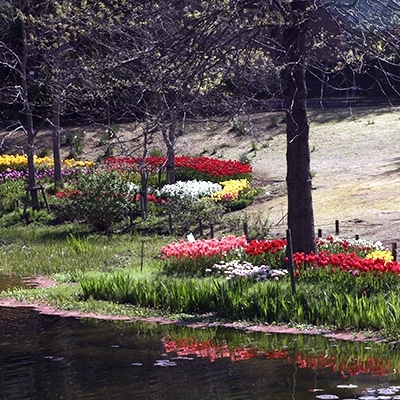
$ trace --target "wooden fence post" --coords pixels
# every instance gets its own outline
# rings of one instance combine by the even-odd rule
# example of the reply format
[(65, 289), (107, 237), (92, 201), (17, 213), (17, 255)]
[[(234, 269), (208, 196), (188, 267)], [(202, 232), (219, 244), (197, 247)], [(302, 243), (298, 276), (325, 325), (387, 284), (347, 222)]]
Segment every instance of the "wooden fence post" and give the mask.
[(173, 230), (172, 215), (170, 212), (168, 215), (169, 225), (170, 236), (171, 235), (173, 234)]
[(204, 233), (203, 226), (203, 222), (201, 218), (198, 219), (199, 223), (199, 233), (201, 238), (203, 237)]
[(244, 234), (247, 240), (248, 240), (248, 223), (246, 222), (244, 222), (243, 225)]
[(393, 261), (397, 261), (397, 243), (392, 243), (392, 251)]
[(287, 264), (287, 268), (289, 272), (291, 280), (292, 294), (296, 294), (295, 279), (294, 275), (293, 256), (292, 241), (291, 234), (291, 230), (287, 228), (286, 232), (287, 242), (286, 254)]

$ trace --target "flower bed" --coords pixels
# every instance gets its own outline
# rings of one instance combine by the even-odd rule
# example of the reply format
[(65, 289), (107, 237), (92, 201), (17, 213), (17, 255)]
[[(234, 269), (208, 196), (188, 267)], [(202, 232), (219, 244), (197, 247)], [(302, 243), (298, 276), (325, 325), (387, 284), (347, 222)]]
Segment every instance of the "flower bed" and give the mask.
[[(252, 169), (249, 164), (233, 160), (223, 160), (207, 157), (199, 157), (177, 156), (175, 158), (176, 176), (178, 180), (210, 180), (214, 182), (219, 182), (220, 180), (228, 177), (232, 179), (251, 179)], [(150, 173), (155, 173), (165, 166), (166, 158), (164, 157), (153, 156), (145, 159), (126, 157), (121, 158), (111, 157), (105, 159), (104, 163), (112, 168), (116, 168), (120, 170), (127, 171), (139, 172), (140, 166), (143, 164)]]
[(162, 247), (161, 251), (164, 264), (164, 271), (168, 273), (187, 273), (195, 275), (204, 275), (206, 269), (211, 267), (222, 259), (232, 257), (246, 245), (247, 241), (245, 236), (238, 237), (232, 236), (227, 236), (220, 239), (216, 238), (208, 240), (197, 240), (193, 242), (187, 241), (174, 242), (166, 246)]
[(222, 190), (217, 191), (211, 194), (211, 199), (217, 202), (219, 201), (223, 202), (227, 202), (238, 199), (241, 192), (246, 189), (250, 189), (250, 183), (246, 179), (242, 179), (238, 180), (232, 180), (219, 182), (222, 187)]
[[(162, 248), (163, 259), (169, 272), (177, 271), (182, 272), (202, 273), (206, 272), (221, 271), (231, 278), (235, 276), (246, 276), (250, 278), (265, 275), (266, 270), (277, 270), (285, 267), (286, 240), (277, 239), (271, 240), (254, 240), (247, 244), (246, 237), (236, 237), (230, 236), (221, 239), (203, 240), (197, 240), (193, 242), (185, 242), (173, 243)], [(327, 270), (331, 273), (340, 272), (346, 272), (356, 276), (372, 273), (377, 277), (384, 273), (391, 273), (400, 276), (400, 264), (392, 259), (390, 252), (376, 249), (381, 248), (381, 243), (362, 243), (329, 237), (325, 240), (317, 239), (317, 246), (320, 250), (315, 254), (294, 253), (293, 259), (297, 277), (305, 272)], [(331, 251), (327, 248), (327, 243), (331, 243)], [(257, 270), (256, 266), (264, 268)]]
[[(184, 179), (173, 185), (163, 185), (162, 173), (165, 166), (166, 158), (154, 156), (145, 159), (137, 158), (118, 158), (112, 157), (105, 159), (103, 163), (85, 162), (72, 159), (62, 161), (62, 174), (64, 178), (65, 189), (48, 198), (50, 206), (60, 220), (69, 221), (74, 220), (95, 222), (91, 215), (107, 219), (107, 223), (96, 224), (97, 228), (105, 227), (109, 229), (119, 223), (125, 223), (129, 214), (130, 222), (142, 213), (140, 200), (141, 196), (141, 170), (145, 168), (148, 176), (147, 187), (147, 197), (151, 207), (142, 214), (161, 219), (166, 215), (170, 215), (183, 226), (175, 223), (176, 230), (190, 229), (194, 222), (192, 217), (201, 218), (205, 224), (214, 223), (228, 211), (241, 209), (251, 204), (258, 193), (257, 189), (250, 189), (251, 166), (237, 161), (212, 159), (207, 157), (192, 158), (184, 156), (175, 158), (177, 175), (184, 173)], [(18, 199), (23, 202), (23, 195), (20, 186), (22, 181), (27, 179), (29, 175), (27, 169), (28, 160), (26, 155), (2, 155), (0, 159), (0, 182), (15, 183), (16, 189), (3, 191), (10, 193), (7, 202), (11, 204), (4, 211), (10, 213), (12, 200)], [(38, 183), (45, 185), (54, 182), (54, 160), (49, 157), (34, 157), (35, 167), (35, 177)], [(103, 190), (98, 180), (106, 182), (107, 189)], [(211, 196), (219, 191), (219, 195), (212, 201)], [(93, 204), (90, 207), (87, 203), (93, 200)], [(51, 186), (48, 193), (52, 192)], [(219, 180), (224, 181), (220, 185)]]
[[(28, 159), (27, 155), (0, 155), (0, 171), (25, 171), (28, 164)], [(63, 167), (68, 169), (75, 168), (80, 167), (78, 168), (84, 167), (88, 168), (93, 166), (96, 164), (92, 161), (85, 161), (85, 162), (73, 159), (62, 160)], [(34, 156), (34, 161), (35, 167), (41, 170), (50, 168), (54, 166), (54, 159), (49, 157), (42, 157)]]
[(347, 253), (341, 253), (333, 254), (328, 251), (321, 251), (317, 254), (312, 254), (306, 255), (303, 253), (296, 253), (292, 256), (299, 275), (301, 270), (308, 269), (322, 269), (329, 268), (332, 273), (339, 271), (343, 271), (351, 273), (356, 276), (366, 273), (374, 272), (378, 278), (383, 273), (392, 273), (400, 276), (400, 264), (395, 261), (387, 261), (387, 255), (385, 255), (386, 258), (375, 256), (375, 257), (367, 255), (365, 258), (358, 256), (355, 252)]
[(156, 191), (157, 196), (167, 199), (182, 199), (180, 198), (198, 199), (206, 197), (213, 196), (214, 193), (219, 192), (222, 188), (220, 184), (207, 181), (200, 181), (194, 180), (192, 181), (179, 181), (174, 184), (164, 185), (161, 189)]
[(228, 262), (222, 261), (218, 264), (214, 264), (212, 268), (205, 271), (211, 273), (215, 271), (219, 272), (223, 277), (224, 275), (228, 281), (235, 278), (244, 278), (256, 281), (267, 280), (273, 279), (278, 280), (287, 274), (287, 270), (279, 269), (274, 269), (267, 265), (262, 265), (258, 266), (251, 263), (247, 261), (234, 260)]

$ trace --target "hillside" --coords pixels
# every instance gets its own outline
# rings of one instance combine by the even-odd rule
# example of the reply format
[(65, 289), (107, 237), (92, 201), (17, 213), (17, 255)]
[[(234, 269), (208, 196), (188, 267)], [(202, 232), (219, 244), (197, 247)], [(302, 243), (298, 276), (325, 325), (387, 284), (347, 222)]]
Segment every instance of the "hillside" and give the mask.
[[(310, 133), (311, 167), (313, 174), (313, 200), (316, 230), (322, 229), (323, 236), (335, 233), (335, 220), (340, 222), (340, 237), (353, 237), (357, 234), (368, 240), (381, 241), (388, 245), (400, 241), (400, 153), (398, 140), (400, 132), (399, 113), (386, 109), (360, 109), (354, 109), (351, 116), (349, 109), (311, 111), (310, 116), (311, 128)], [(259, 114), (251, 116), (252, 129), (246, 124), (236, 124), (232, 130), (232, 124), (213, 121), (204, 121), (188, 123), (184, 134), (178, 138), (177, 155), (202, 155), (227, 159), (248, 159), (254, 169), (254, 185), (264, 188), (264, 194), (245, 212), (259, 214), (270, 220), (274, 236), (285, 236), (286, 211), (285, 180), (286, 163), (285, 159), (286, 145), (283, 114)], [(79, 135), (84, 131), (82, 159), (95, 160), (106, 153), (107, 148), (112, 148), (113, 155), (140, 154), (134, 150), (141, 142), (135, 139), (137, 132), (132, 126), (125, 125), (118, 129), (117, 134), (110, 137), (104, 127), (68, 128), (68, 135)], [(24, 137), (15, 136), (5, 142), (5, 152), (21, 152)], [(51, 133), (39, 132), (37, 139), (38, 153), (45, 148), (51, 148)], [(164, 151), (162, 138), (155, 138), (149, 148), (153, 151)], [(65, 146), (63, 156), (67, 157), (69, 150)]]

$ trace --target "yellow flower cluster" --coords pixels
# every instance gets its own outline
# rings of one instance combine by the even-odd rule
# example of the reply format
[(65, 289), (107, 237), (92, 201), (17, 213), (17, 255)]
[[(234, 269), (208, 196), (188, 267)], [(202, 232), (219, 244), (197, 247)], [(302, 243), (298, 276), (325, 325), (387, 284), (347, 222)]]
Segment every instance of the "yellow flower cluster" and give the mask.
[(223, 188), (222, 190), (211, 195), (211, 199), (217, 202), (225, 200), (225, 201), (230, 200), (237, 199), (239, 196), (239, 194), (242, 190), (250, 188), (250, 185), (247, 179), (240, 179), (238, 180), (232, 180), (224, 181), (219, 183)]
[(67, 160), (63, 160), (62, 162), (65, 166), (69, 168), (80, 167), (91, 167), (95, 165), (95, 162), (93, 161), (82, 161), (71, 159), (65, 159)]
[(391, 252), (387, 250), (386, 251), (378, 250), (376, 251), (374, 251), (368, 254), (365, 258), (368, 259), (372, 258), (373, 259), (382, 259), (386, 262), (385, 263), (393, 261), (393, 256)]
[(10, 166), (23, 165), (27, 165), (27, 159), (26, 155), (20, 155), (16, 154), (18, 155), (1, 155), (0, 158), (0, 166)]
[[(0, 155), (0, 167), (3, 166), (11, 167), (16, 166), (27, 166), (28, 162), (27, 155)], [(79, 161), (72, 159), (67, 159), (62, 161), (62, 164), (66, 167), (70, 168), (77, 167), (89, 167), (95, 165), (95, 162), (91, 161)], [(39, 157), (35, 155), (34, 160), (35, 166), (40, 167), (54, 167), (54, 159), (49, 157)]]

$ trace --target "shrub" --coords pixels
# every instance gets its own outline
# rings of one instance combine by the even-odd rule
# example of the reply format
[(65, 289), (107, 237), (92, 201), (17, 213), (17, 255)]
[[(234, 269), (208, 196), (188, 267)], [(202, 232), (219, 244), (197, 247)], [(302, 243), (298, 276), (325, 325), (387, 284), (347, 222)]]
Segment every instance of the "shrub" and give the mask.
[(0, 185), (0, 211), (1, 215), (14, 211), (18, 208), (18, 202), (23, 204), (26, 193), (25, 189), (26, 183), (21, 179), (19, 180), (7, 180)]
[(193, 199), (186, 197), (188, 198), (178, 198), (168, 201), (163, 204), (164, 212), (172, 215), (173, 229), (175, 234), (187, 234), (198, 227), (200, 218), (205, 226), (210, 226), (210, 224), (219, 224), (222, 220), (225, 213), (225, 210), (222, 204), (218, 204), (209, 199)]
[(139, 206), (135, 201), (135, 197), (137, 190), (137, 186), (123, 180), (117, 172), (101, 172), (94, 170), (90, 173), (80, 175), (74, 188), (65, 190), (54, 195), (61, 200), (56, 208), (56, 212), (59, 217), (65, 220), (71, 221), (76, 220), (86, 222), (93, 226), (99, 230), (108, 230), (115, 224), (127, 218), (132, 210)]

